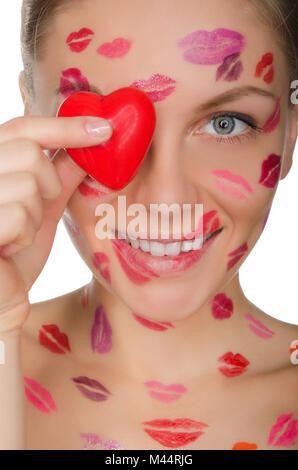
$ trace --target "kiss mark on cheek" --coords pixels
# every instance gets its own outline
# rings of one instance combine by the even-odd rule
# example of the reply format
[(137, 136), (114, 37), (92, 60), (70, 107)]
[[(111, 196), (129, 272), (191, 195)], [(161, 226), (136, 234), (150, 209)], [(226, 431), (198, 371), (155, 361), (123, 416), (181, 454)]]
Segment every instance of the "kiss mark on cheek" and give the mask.
[(124, 38), (117, 38), (110, 42), (104, 43), (97, 49), (97, 53), (111, 59), (120, 58), (121, 58), (127, 55), (132, 45), (132, 41), (128, 40)]
[(201, 430), (209, 425), (191, 419), (185, 418), (178, 418), (173, 420), (167, 419), (155, 419), (151, 421), (143, 422), (142, 424), (156, 428), (174, 429), (181, 428), (187, 430), (194, 429), (197, 431), (191, 432), (182, 432), (180, 431), (176, 432), (165, 430), (159, 430), (147, 428), (144, 428), (144, 431), (153, 439), (165, 447), (174, 448), (178, 448), (186, 445), (196, 440), (205, 433)]
[(271, 154), (262, 164), (262, 168), (261, 175), (259, 182), (261, 184), (266, 187), (271, 189), (275, 187), (279, 180), (281, 169), (281, 156), (279, 156), (275, 154)]
[(140, 79), (142, 80), (137, 80), (130, 85), (130, 87), (138, 88), (146, 93), (153, 103), (156, 102), (165, 100), (169, 96), (174, 92), (175, 88), (176, 81), (164, 75), (158, 74), (154, 74), (148, 80)]
[(101, 383), (94, 379), (84, 376), (76, 377), (71, 379), (76, 385), (79, 391), (87, 398), (93, 401), (104, 401), (108, 399), (111, 394)]
[(169, 327), (175, 328), (173, 327), (175, 326), (171, 323), (169, 322), (155, 322), (142, 317), (138, 315), (133, 313), (134, 318), (142, 325), (150, 329), (157, 331), (167, 331)]
[(221, 66), (217, 69), (216, 80), (217, 81), (223, 77), (224, 75), (226, 76), (222, 79), (228, 82), (238, 80), (243, 70), (243, 66), (241, 61), (237, 59), (239, 59), (241, 53), (236, 53), (230, 55), (225, 58)]
[(117, 441), (113, 440), (109, 440), (105, 441), (103, 440), (97, 435), (93, 433), (80, 433), (80, 437), (85, 441), (85, 446), (84, 444), (83, 450), (102, 450), (100, 449), (109, 450), (124, 450), (124, 449)]
[(253, 443), (242, 442), (238, 442), (236, 443), (235, 443), (232, 449), (233, 450), (257, 450), (258, 448), (257, 444)]
[[(212, 172), (216, 178), (215, 181), (217, 185), (224, 193), (233, 198), (238, 200), (242, 200), (247, 199), (247, 195), (237, 189), (230, 183), (240, 185), (249, 193), (253, 193), (253, 189), (246, 179), (240, 176), (225, 170), (216, 170)], [(226, 181), (230, 182), (227, 185)]]
[(228, 263), (227, 268), (227, 270), (230, 270), (234, 265), (238, 263), (247, 252), (248, 250), (248, 246), (246, 242), (234, 251), (228, 254), (229, 258), (230, 256), (231, 258)]
[(246, 371), (248, 366), (250, 363), (244, 356), (238, 353), (234, 354), (232, 352), (228, 352), (221, 356), (218, 361), (226, 364), (226, 366), (222, 366), (218, 368), (220, 372), (224, 375), (229, 378), (235, 377), (242, 374)]
[(60, 93), (66, 98), (72, 94), (78, 91), (90, 91), (90, 87), (87, 77), (83, 76), (80, 70), (76, 68), (70, 68), (62, 71), (62, 76), (60, 80)]
[(185, 61), (198, 65), (215, 65), (220, 64), (229, 56), (233, 54), (240, 54), (245, 46), (244, 36), (238, 32), (223, 28), (219, 28), (210, 32), (202, 30), (196, 31), (184, 37), (177, 43), (178, 47), (184, 49), (183, 56)]
[(268, 119), (264, 125), (263, 128), (263, 132), (268, 133), (270, 133), (274, 131), (277, 127), (280, 122), (281, 114), (281, 110), (280, 105), (281, 101), (281, 97), (278, 97), (276, 103), (275, 108), (272, 114)]
[(187, 389), (183, 385), (179, 384), (174, 384), (166, 386), (160, 382), (156, 381), (150, 381), (143, 384), (150, 389), (149, 393), (152, 398), (165, 403), (169, 403), (178, 399), (181, 398), (182, 394), (187, 392)]
[(44, 413), (49, 414), (53, 411), (57, 411), (57, 407), (51, 394), (48, 390), (43, 387), (36, 381), (27, 377), (24, 377), (24, 380), (27, 386), (25, 386), (25, 392), (28, 400), (40, 411)]
[(90, 29), (86, 28), (82, 28), (80, 31), (76, 32), (72, 32), (68, 37), (66, 41), (66, 43), (72, 52), (74, 52), (79, 53), (83, 51), (88, 47), (92, 40), (93, 35), (94, 37), (94, 32)]
[(234, 309), (232, 300), (229, 298), (223, 293), (218, 293), (214, 298), (212, 302), (212, 314), (215, 319), (220, 320), (227, 319), (231, 317), (233, 313)]
[[(262, 75), (265, 69), (267, 69), (267, 73), (264, 75), (263, 79), (265, 83), (269, 84), (273, 81), (274, 77), (274, 68), (272, 64), (273, 64), (273, 54), (271, 53), (267, 53), (263, 55), (263, 56), (259, 63), (258, 63), (256, 67), (255, 76), (256, 78), (260, 78)], [(270, 67), (269, 69), (268, 71), (268, 67)]]
[(69, 343), (68, 337), (65, 333), (61, 333), (58, 326), (54, 324), (48, 325), (42, 325), (39, 331), (39, 343), (43, 346), (48, 349), (53, 353), (64, 354), (68, 351), (71, 351)]
[(101, 252), (98, 252), (94, 253), (92, 258), (92, 262), (94, 266), (100, 273), (109, 285), (111, 285), (111, 278), (109, 266), (107, 266), (110, 262), (109, 258), (108, 257), (105, 253)]
[(112, 346), (112, 329), (106, 313), (103, 307), (101, 306), (96, 308), (93, 325), (91, 331), (91, 343), (92, 351), (97, 353), (101, 353), (103, 354), (107, 353), (111, 350)]
[(249, 325), (248, 325), (250, 329), (254, 334), (263, 339), (268, 339), (272, 338), (275, 333), (267, 328), (264, 324), (257, 320), (251, 314), (247, 314), (243, 316), (250, 321)]
[[(298, 420), (291, 420), (295, 414), (292, 413), (280, 415), (277, 419), (276, 423), (271, 428), (267, 444), (268, 445), (287, 447), (293, 446), (296, 444), (296, 440), (298, 436)], [(276, 439), (278, 433), (282, 431), (286, 423), (288, 423), (286, 428), (283, 433)]]

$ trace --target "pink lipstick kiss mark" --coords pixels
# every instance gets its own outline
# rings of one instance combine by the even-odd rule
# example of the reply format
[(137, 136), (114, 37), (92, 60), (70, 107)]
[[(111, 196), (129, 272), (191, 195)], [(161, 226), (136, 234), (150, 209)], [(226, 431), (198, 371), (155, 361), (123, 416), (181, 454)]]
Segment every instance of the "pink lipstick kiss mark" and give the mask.
[(150, 329), (157, 331), (166, 331), (170, 327), (174, 328), (174, 326), (172, 323), (168, 322), (154, 322), (144, 318), (138, 315), (133, 313), (134, 318), (142, 325)]
[[(294, 413), (289, 413), (291, 414), (286, 414), (280, 415), (277, 419), (276, 423), (271, 429), (269, 436), (267, 445), (272, 445), (276, 447), (279, 446), (288, 447), (296, 445), (296, 440), (298, 436), (298, 420), (294, 420), (290, 421), (293, 417)], [(282, 430), (286, 423), (288, 424), (283, 434), (278, 437), (274, 444), (275, 437), (276, 438), (278, 433)]]
[[(137, 285), (141, 285), (147, 282), (151, 281), (152, 280), (148, 277), (140, 273), (133, 269), (123, 257), (120, 250), (119, 245), (119, 241), (115, 239), (116, 240), (112, 240), (114, 250), (122, 268), (126, 275), (133, 283)], [(156, 277), (158, 277), (153, 273), (152, 275)]]
[(80, 436), (86, 443), (82, 450), (102, 450), (100, 449), (109, 450), (124, 450), (124, 449), (118, 442), (114, 440), (110, 440), (104, 441), (97, 435), (93, 433), (80, 433)]
[(174, 92), (175, 88), (176, 81), (166, 76), (159, 74), (154, 74), (147, 80), (138, 80), (132, 83), (130, 86), (140, 89), (146, 93), (153, 102), (162, 101), (172, 94)]
[(27, 378), (29, 377), (24, 377), (24, 381), (26, 382), (27, 386), (25, 386), (25, 392), (28, 400), (40, 411), (48, 414), (52, 411), (57, 411), (57, 408), (52, 396), (49, 391), (44, 388), (33, 379)]
[(81, 298), (81, 304), (85, 309), (88, 306), (89, 302), (90, 289), (90, 285), (88, 283), (87, 287), (86, 285), (82, 291)]
[(103, 44), (97, 49), (97, 53), (111, 59), (120, 58), (124, 57), (129, 51), (132, 45), (132, 41), (128, 40), (124, 38), (117, 38), (112, 41), (113, 42), (108, 42)]
[(251, 323), (248, 325), (252, 332), (256, 335), (263, 339), (268, 339), (272, 338), (275, 333), (267, 328), (266, 326), (259, 321), (254, 318), (253, 315), (249, 314), (245, 314), (244, 317), (248, 319)]
[(101, 383), (94, 379), (91, 379), (85, 376), (78, 377), (72, 378), (73, 381), (82, 394), (87, 398), (93, 401), (104, 401), (108, 399), (111, 394)]
[(60, 92), (65, 98), (69, 97), (73, 93), (80, 91), (90, 91), (90, 86), (87, 78), (83, 76), (80, 70), (76, 68), (69, 68), (69, 69), (62, 71), (62, 76), (60, 80)]
[(232, 300), (229, 298), (223, 293), (218, 293), (214, 298), (212, 302), (212, 314), (215, 319), (220, 320), (227, 319), (231, 317), (234, 309)]
[(174, 384), (166, 386), (160, 382), (156, 381), (149, 381), (144, 383), (145, 386), (152, 389), (149, 392), (150, 396), (155, 399), (162, 402), (167, 403), (174, 401), (181, 398), (182, 394), (187, 392), (187, 389), (183, 385), (179, 384)]
[(234, 251), (228, 254), (229, 257), (233, 257), (232, 258), (228, 263), (227, 268), (229, 271), (234, 265), (239, 262), (244, 255), (245, 255), (248, 250), (248, 246), (247, 243), (244, 243), (244, 244)]
[(240, 176), (225, 170), (217, 170), (212, 172), (216, 178), (216, 183), (223, 192), (228, 195), (235, 199), (242, 200), (247, 199), (247, 195), (240, 191), (230, 184), (227, 184), (226, 181), (230, 182), (229, 183), (241, 185), (248, 193), (253, 193), (253, 189), (247, 181), (247, 180)]
[(60, 354), (64, 354), (71, 351), (69, 343), (68, 337), (65, 333), (61, 333), (58, 326), (54, 324), (48, 325), (42, 325), (39, 331), (39, 343), (43, 346), (50, 350), (51, 352)]
[(224, 80), (229, 82), (232, 81), (237, 80), (240, 76), (243, 70), (243, 67), (242, 62), (237, 60), (240, 56), (240, 53), (237, 53), (233, 54), (229, 55), (231, 56), (227, 56), (217, 70), (216, 79), (217, 82), (220, 79), (225, 75)]
[(90, 29), (86, 28), (82, 28), (80, 31), (76, 32), (72, 32), (68, 37), (66, 41), (67, 44), (72, 52), (76, 52), (79, 53), (86, 49), (89, 45), (93, 38), (89, 36), (94, 36), (94, 32)]
[(207, 424), (190, 419), (186, 418), (179, 418), (174, 420), (166, 419), (156, 419), (151, 421), (143, 422), (142, 424), (153, 427), (158, 428), (173, 429), (182, 428), (188, 431), (191, 429), (196, 429), (196, 432), (176, 432), (164, 430), (160, 430), (144, 428), (145, 432), (153, 439), (165, 447), (174, 448), (181, 447), (195, 441), (199, 437), (205, 433), (201, 430), (205, 427), (209, 427)]
[(112, 329), (107, 316), (102, 306), (96, 307), (94, 322), (91, 331), (91, 339), (92, 351), (95, 352), (104, 354), (109, 352), (112, 347)]
[(108, 257), (105, 253), (101, 252), (97, 252), (93, 254), (92, 262), (94, 266), (100, 273), (109, 285), (111, 285), (111, 278), (110, 271), (109, 267), (104, 265), (108, 265), (110, 261)]
[(255, 76), (256, 78), (260, 78), (262, 75), (264, 70), (270, 66), (271, 66), (263, 78), (264, 82), (268, 83), (269, 84), (273, 81), (274, 77), (274, 68), (272, 64), (273, 64), (273, 54), (271, 53), (265, 53), (262, 58), (256, 67)]
[(212, 65), (221, 64), (226, 57), (236, 53), (240, 54), (245, 46), (244, 36), (237, 32), (223, 28), (219, 28), (210, 32), (201, 30), (196, 31), (186, 36), (180, 40), (177, 45), (185, 50), (183, 56), (185, 61), (199, 65)]
[(266, 133), (270, 133), (274, 131), (277, 127), (280, 121), (281, 115), (281, 110), (280, 105), (281, 101), (281, 97), (277, 98), (277, 99), (275, 108), (272, 114), (268, 119), (264, 125), (262, 130)]
[(262, 167), (262, 171), (259, 183), (268, 188), (274, 188), (279, 180), (281, 169), (281, 157), (275, 154), (272, 154), (263, 162)]
[[(226, 366), (220, 367), (218, 368), (220, 372), (224, 375), (229, 378), (238, 376), (246, 371), (248, 366), (250, 363), (244, 356), (238, 353), (234, 354), (231, 352), (227, 352), (217, 360), (220, 362), (222, 362), (226, 364)], [(234, 367), (229, 367), (232, 366)]]

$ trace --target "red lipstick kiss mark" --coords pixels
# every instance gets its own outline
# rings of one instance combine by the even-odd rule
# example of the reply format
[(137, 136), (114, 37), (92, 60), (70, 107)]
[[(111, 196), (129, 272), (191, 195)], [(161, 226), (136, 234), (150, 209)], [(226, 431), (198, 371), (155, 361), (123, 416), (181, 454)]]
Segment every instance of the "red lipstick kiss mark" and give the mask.
[(91, 331), (91, 343), (93, 352), (102, 353), (107, 353), (111, 350), (112, 346), (112, 329), (110, 324), (106, 313), (103, 307), (99, 305), (95, 312), (94, 322)]
[(86, 285), (82, 291), (81, 298), (81, 304), (85, 309), (88, 306), (89, 302), (90, 285), (88, 283), (87, 287)]
[(156, 381), (147, 381), (144, 385), (151, 389), (149, 393), (151, 397), (159, 401), (167, 403), (174, 401), (181, 398), (182, 394), (186, 392), (187, 390), (183, 385), (179, 384), (174, 384), (166, 386), (160, 382)]
[[(91, 379), (85, 376), (76, 377), (71, 379), (75, 382), (77, 387), (85, 397), (93, 401), (104, 401), (108, 399), (111, 394), (101, 383), (94, 379)], [(100, 390), (100, 392), (97, 391)]]
[(82, 450), (99, 450), (103, 449), (108, 450), (124, 450), (124, 449), (118, 442), (114, 440), (110, 440), (104, 441), (97, 435), (92, 433), (80, 433), (80, 436), (86, 443)]
[(94, 32), (90, 29), (86, 28), (82, 28), (80, 31), (76, 32), (72, 32), (68, 37), (66, 41), (67, 44), (72, 52), (77, 52), (77, 53), (81, 52), (87, 48), (92, 40), (93, 39), (87, 36), (93, 36)]
[(174, 429), (178, 428), (191, 429), (196, 429), (200, 431), (192, 432), (182, 432), (160, 431), (149, 429), (144, 429), (150, 437), (158, 442), (165, 447), (178, 448), (186, 445), (194, 441), (199, 437), (205, 433), (201, 429), (209, 425), (190, 419), (179, 418), (174, 420), (166, 419), (156, 419), (151, 421), (143, 422), (143, 424), (158, 428), (170, 428)]
[(264, 125), (263, 127), (263, 131), (266, 133), (270, 133), (274, 131), (277, 127), (280, 121), (281, 113), (280, 105), (281, 101), (281, 97), (277, 98), (277, 99), (275, 108), (272, 114), (268, 119)]
[(60, 80), (60, 93), (66, 98), (67, 98), (74, 93), (80, 91), (90, 91), (90, 86), (87, 78), (83, 76), (80, 70), (76, 68), (69, 68), (69, 69), (62, 71), (62, 76)]
[(105, 253), (101, 252), (97, 252), (93, 254), (92, 262), (94, 266), (100, 273), (107, 282), (110, 286), (111, 284), (111, 279), (110, 270), (108, 266), (106, 266), (110, 261), (108, 257)]
[(133, 283), (137, 285), (141, 285), (147, 282), (151, 281), (151, 279), (133, 269), (123, 257), (119, 250), (120, 249), (116, 249), (117, 244), (116, 246), (112, 241), (114, 249), (114, 250), (116, 254), (124, 272), (125, 272), (127, 276)]
[[(269, 436), (267, 445), (272, 445), (276, 447), (278, 446), (287, 447), (293, 446), (296, 444), (296, 440), (298, 436), (298, 420), (291, 420), (295, 414), (292, 413), (280, 415), (277, 419), (276, 423), (271, 428)], [(286, 423), (288, 423), (286, 428), (283, 433), (278, 438), (274, 443), (274, 441), (280, 431), (281, 432)]]
[(57, 408), (52, 396), (49, 391), (44, 388), (33, 379), (27, 378), (29, 377), (24, 377), (24, 381), (26, 382), (27, 386), (25, 386), (25, 392), (28, 400), (40, 411), (48, 414), (52, 411), (57, 411)]
[(279, 180), (281, 169), (281, 156), (279, 156), (275, 154), (272, 154), (263, 162), (262, 167), (261, 177), (260, 178), (259, 183), (268, 188), (274, 188)]
[(244, 442), (239, 442), (235, 443), (232, 449), (233, 450), (257, 450), (258, 448), (257, 444)]
[(272, 338), (275, 333), (269, 329), (259, 321), (254, 318), (252, 314), (248, 314), (244, 315), (251, 323), (248, 325), (252, 332), (256, 335), (263, 339), (268, 339)]
[(240, 76), (243, 70), (243, 67), (242, 62), (237, 60), (240, 56), (240, 53), (235, 53), (228, 56), (226, 57), (223, 62), (221, 66), (217, 69), (216, 80), (217, 81), (221, 78), (226, 74), (224, 80), (227, 81), (232, 81), (237, 80)]
[(224, 293), (218, 293), (214, 298), (212, 302), (212, 316), (218, 320), (221, 320), (226, 319), (231, 317), (233, 313), (233, 303), (231, 299), (227, 297)]
[[(220, 367), (218, 368), (221, 373), (227, 377), (235, 377), (243, 373), (247, 370), (247, 367), (250, 363), (245, 357), (238, 353), (234, 354), (231, 352), (227, 352), (217, 360), (226, 364), (228, 365), (226, 366)], [(227, 367), (229, 366), (235, 366), (233, 367)]]
[(270, 66), (271, 66), (263, 78), (264, 82), (268, 83), (269, 84), (273, 81), (274, 77), (274, 68), (272, 64), (273, 64), (273, 54), (271, 53), (267, 53), (265, 54), (264, 54), (260, 62), (258, 63), (256, 67), (255, 76), (256, 78), (260, 78), (263, 73), (264, 70)]
[(130, 86), (140, 89), (145, 92), (152, 101), (153, 102), (162, 101), (172, 94), (174, 92), (175, 88), (176, 81), (166, 76), (159, 74), (154, 74), (147, 80), (138, 80), (132, 83)]
[(103, 44), (97, 49), (97, 53), (111, 59), (120, 58), (124, 57), (129, 51), (132, 45), (132, 41), (122, 38), (116, 38), (116, 39), (109, 43), (109, 42)]
[(227, 269), (230, 270), (245, 254), (248, 250), (248, 246), (247, 243), (244, 243), (244, 244), (234, 251), (228, 254), (229, 257), (232, 257), (232, 259), (228, 262)]
[(150, 329), (157, 331), (166, 331), (170, 327), (174, 328), (174, 326), (172, 323), (168, 322), (157, 322), (151, 321), (140, 316), (136, 314), (132, 313), (135, 319), (142, 325)]
[(51, 352), (60, 354), (64, 354), (68, 351), (71, 351), (69, 343), (68, 337), (65, 333), (61, 333), (58, 326), (54, 324), (48, 325), (42, 325), (39, 331), (39, 343), (43, 346), (50, 350)]

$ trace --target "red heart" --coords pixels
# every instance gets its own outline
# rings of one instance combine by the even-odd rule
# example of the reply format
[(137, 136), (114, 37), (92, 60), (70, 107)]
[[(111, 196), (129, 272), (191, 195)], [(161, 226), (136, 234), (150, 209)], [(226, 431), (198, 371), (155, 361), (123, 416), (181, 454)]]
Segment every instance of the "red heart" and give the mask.
[(91, 92), (75, 92), (62, 103), (56, 116), (62, 117), (83, 116), (97, 116), (109, 120), (113, 128), (113, 136), (106, 142), (96, 146), (84, 148), (67, 148), (66, 151), (75, 162), (90, 175), (104, 185), (114, 190), (122, 189), (133, 179), (145, 157), (153, 136), (156, 122), (155, 110), (151, 99), (141, 90), (131, 87), (126, 87), (117, 90), (106, 96), (102, 96)]

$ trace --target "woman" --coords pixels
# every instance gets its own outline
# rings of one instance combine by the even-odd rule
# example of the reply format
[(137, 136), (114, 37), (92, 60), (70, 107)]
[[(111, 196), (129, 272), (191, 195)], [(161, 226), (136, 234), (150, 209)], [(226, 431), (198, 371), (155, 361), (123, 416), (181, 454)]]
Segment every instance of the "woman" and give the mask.
[[(36, 449), (298, 449), (297, 366), (289, 359), (295, 355), (298, 327), (278, 321), (256, 307), (244, 296), (237, 273), (263, 231), (279, 180), (285, 178), (290, 169), (297, 135), (297, 107), (292, 103), (290, 83), (297, 77), (297, 2), (281, 0), (210, 0), (166, 1), (120, 0), (104, 1), (24, 0), (22, 38), (24, 70), (19, 77), (26, 115), (3, 124), (0, 129), (0, 183), (1, 307), (0, 338), (5, 346), (5, 364), (1, 365), (1, 448)], [(69, 158), (64, 148), (93, 146), (108, 141), (112, 132), (106, 121), (82, 118), (54, 118), (63, 100), (79, 89), (105, 95), (128, 85), (144, 90), (151, 99), (156, 110), (156, 129), (145, 159), (134, 179), (120, 191), (112, 191), (92, 179)], [(136, 240), (99, 240), (95, 233), (95, 208), (102, 202), (111, 204), (117, 214), (118, 196), (126, 196), (126, 204), (139, 203), (148, 208), (153, 203), (203, 204), (204, 247), (199, 248), (189, 240), (174, 240), (172, 226), (168, 240), (150, 241), (148, 234)], [(93, 274), (91, 284), (61, 297), (29, 306), (27, 293), (42, 270), (51, 249), (57, 224), (63, 214), (71, 239)], [(192, 231), (196, 234), (196, 226), (191, 218)]]

